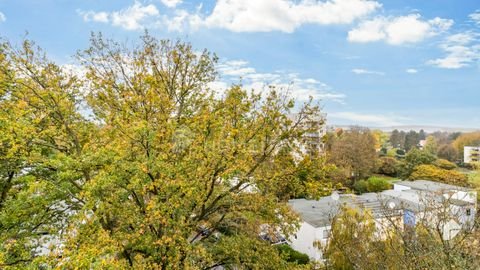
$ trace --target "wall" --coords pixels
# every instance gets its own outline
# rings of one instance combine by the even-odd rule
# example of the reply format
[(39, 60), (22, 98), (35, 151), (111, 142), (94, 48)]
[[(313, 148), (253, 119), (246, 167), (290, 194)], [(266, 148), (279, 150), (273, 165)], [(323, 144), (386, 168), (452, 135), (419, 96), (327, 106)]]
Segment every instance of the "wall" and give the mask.
[(323, 255), (320, 247), (314, 246), (314, 243), (318, 241), (319, 244), (323, 246), (326, 244), (327, 239), (323, 239), (323, 230), (330, 230), (330, 226), (315, 228), (311, 225), (303, 221), (300, 228), (289, 240), (290, 244), (292, 248), (298, 251), (307, 254), (312, 260), (321, 261)]

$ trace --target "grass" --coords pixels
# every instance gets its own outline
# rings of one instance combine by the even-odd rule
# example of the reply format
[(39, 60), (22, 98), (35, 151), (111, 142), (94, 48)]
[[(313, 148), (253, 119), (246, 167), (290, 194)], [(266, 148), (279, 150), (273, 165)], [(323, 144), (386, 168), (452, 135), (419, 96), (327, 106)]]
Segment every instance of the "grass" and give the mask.
[(469, 173), (468, 172), (469, 183), (471, 184), (478, 189), (480, 189), (480, 171), (473, 171)]

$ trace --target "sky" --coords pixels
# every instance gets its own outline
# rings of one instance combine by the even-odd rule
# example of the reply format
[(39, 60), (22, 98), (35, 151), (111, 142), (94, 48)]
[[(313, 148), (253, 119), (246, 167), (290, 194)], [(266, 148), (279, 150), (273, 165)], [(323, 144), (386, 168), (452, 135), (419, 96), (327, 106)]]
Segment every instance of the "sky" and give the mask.
[(121, 41), (135, 41), (147, 28), (151, 35), (163, 39), (179, 39), (190, 42), (197, 51), (206, 48), (219, 56), (218, 69), (220, 76), (210, 87), (221, 89), (235, 83), (242, 83), (245, 88), (260, 91), (270, 84), (288, 90), (299, 103), (306, 101), (311, 96), (321, 105), (330, 125), (359, 125), (377, 127), (404, 125), (423, 125), (449, 127), (480, 128), (480, 0), (233, 0), (201, 1), (171, 0), (0, 0), (0, 37), (16, 43), (27, 37), (46, 50), (50, 58), (63, 65), (75, 65), (74, 53), (78, 50), (87, 48), (91, 32), (101, 31), (105, 36)]

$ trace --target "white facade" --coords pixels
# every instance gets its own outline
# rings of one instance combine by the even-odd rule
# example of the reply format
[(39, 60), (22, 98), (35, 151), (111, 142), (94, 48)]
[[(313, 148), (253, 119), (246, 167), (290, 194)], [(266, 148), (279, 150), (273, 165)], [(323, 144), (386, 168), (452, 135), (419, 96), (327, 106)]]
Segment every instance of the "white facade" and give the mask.
[[(331, 197), (324, 197), (317, 201), (301, 199), (293, 200), (289, 202), (293, 210), (300, 214), (302, 221), (299, 230), (288, 240), (292, 248), (309, 256), (312, 260), (319, 261), (323, 260), (323, 251), (330, 235), (331, 221), (334, 215), (338, 213), (339, 205), (345, 203), (349, 205), (369, 208), (373, 213), (377, 230), (376, 235), (380, 238), (384, 237), (392, 221), (401, 226), (417, 225), (420, 221), (424, 224), (439, 224), (439, 211), (445, 211), (450, 213), (452, 218), (442, 222), (442, 236), (445, 241), (453, 238), (464, 228), (472, 228), (476, 213), (476, 191), (450, 185), (424, 180), (417, 181), (401, 181), (394, 184), (394, 188), (377, 194), (371, 193), (357, 196), (353, 195), (342, 195), (339, 200)], [(392, 209), (395, 215), (387, 219), (385, 215), (385, 207)]]
[(479, 162), (480, 160), (480, 147), (469, 146), (465, 146), (464, 149), (464, 163), (468, 163), (467, 164), (474, 162)]
[[(302, 127), (309, 130), (309, 131), (304, 134), (303, 135), (300, 141), (295, 142), (299, 148), (301, 154), (304, 155), (308, 154), (309, 155), (315, 156), (323, 151), (324, 146), (323, 139), (326, 133), (326, 114), (321, 114), (313, 119), (305, 120), (301, 122)], [(292, 114), (288, 116), (294, 121), (297, 121), (299, 116), (296, 114)], [(301, 158), (301, 156), (296, 156), (296, 158)]]
[(306, 222), (302, 222), (300, 228), (295, 235), (294, 235), (289, 239), (289, 243), (292, 248), (309, 256), (309, 258), (316, 261), (320, 261), (323, 256), (322, 248), (326, 245), (330, 232), (330, 226), (319, 227), (315, 227)]

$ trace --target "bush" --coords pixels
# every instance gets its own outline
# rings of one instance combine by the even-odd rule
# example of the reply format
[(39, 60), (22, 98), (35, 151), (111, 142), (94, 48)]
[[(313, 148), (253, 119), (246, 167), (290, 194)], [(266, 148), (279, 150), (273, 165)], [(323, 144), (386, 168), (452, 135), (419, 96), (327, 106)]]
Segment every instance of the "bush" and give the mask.
[(389, 189), (391, 188), (391, 184), (389, 183), (387, 179), (379, 177), (370, 177), (369, 179), (365, 180), (361, 180), (356, 182), (353, 187), (355, 191), (359, 193), (372, 192), (378, 192)]
[(422, 165), (432, 164), (436, 160), (435, 156), (428, 152), (413, 148), (413, 149), (409, 151), (405, 157), (405, 160), (399, 165), (398, 170), (398, 175), (405, 179), (409, 178), (412, 173), (417, 166)]
[(357, 180), (353, 186), (353, 189), (357, 192), (361, 194), (361, 193), (365, 193), (368, 192), (368, 184), (366, 180), (359, 180), (358, 182)]
[(309, 259), (308, 255), (305, 254), (297, 251), (292, 248), (289, 245), (283, 244), (279, 245), (277, 245), (278, 250), (283, 254), (284, 254), (287, 261), (290, 262), (294, 262), (298, 264), (304, 265), (308, 264), (310, 260)]
[(367, 181), (367, 190), (370, 192), (378, 192), (389, 189), (391, 188), (391, 184), (385, 178), (375, 177), (370, 177)]
[(390, 176), (396, 176), (397, 174), (397, 170), (398, 162), (395, 158), (389, 157), (383, 157), (379, 159), (377, 170), (378, 173)]
[(414, 180), (429, 180), (441, 182), (449, 184), (457, 185), (462, 186), (468, 186), (468, 178), (465, 174), (452, 170), (447, 170), (439, 168), (433, 165), (418, 165), (414, 170), (412, 174), (410, 175), (409, 179)]
[(442, 169), (451, 170), (456, 168), (457, 167), (456, 164), (453, 163), (447, 160), (443, 159), (438, 159), (432, 164)]

